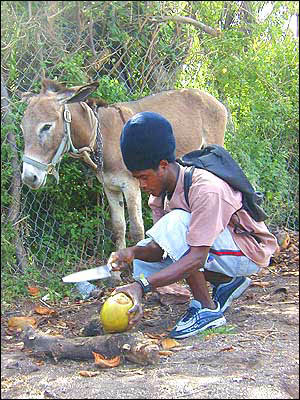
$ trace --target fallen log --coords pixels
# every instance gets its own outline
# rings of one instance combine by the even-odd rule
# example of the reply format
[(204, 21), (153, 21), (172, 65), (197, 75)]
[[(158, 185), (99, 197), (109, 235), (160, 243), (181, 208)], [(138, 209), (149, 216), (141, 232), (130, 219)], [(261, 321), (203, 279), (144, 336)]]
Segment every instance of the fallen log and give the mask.
[(159, 346), (148, 339), (140, 332), (128, 332), (102, 335), (91, 337), (86, 337), (66, 338), (59, 336), (47, 335), (34, 329), (30, 326), (26, 326), (22, 334), (22, 339), (24, 343), (24, 349), (31, 350), (32, 355), (44, 356), (52, 356), (55, 362), (57, 362), (62, 359), (81, 360), (90, 360), (94, 359), (93, 352), (103, 355), (105, 358), (110, 359), (117, 356), (121, 356), (128, 360), (141, 365), (156, 364), (159, 359)]

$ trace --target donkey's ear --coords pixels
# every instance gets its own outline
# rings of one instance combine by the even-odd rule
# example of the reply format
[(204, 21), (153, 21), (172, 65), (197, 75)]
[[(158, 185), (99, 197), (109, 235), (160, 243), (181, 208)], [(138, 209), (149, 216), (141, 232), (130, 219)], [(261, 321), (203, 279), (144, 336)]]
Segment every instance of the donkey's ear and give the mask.
[(25, 92), (21, 94), (21, 101), (24, 102), (25, 102), (29, 104), (33, 98), (34, 97), (38, 96), (37, 94), (30, 92)]
[(54, 80), (47, 79), (43, 79), (42, 81), (41, 88), (41, 94), (58, 93), (58, 92), (66, 89), (66, 86)]
[(93, 82), (93, 83), (86, 85), (63, 90), (60, 91), (57, 95), (58, 101), (61, 103), (74, 103), (84, 101), (88, 98), (90, 94), (94, 92), (98, 87), (99, 86), (99, 82)]

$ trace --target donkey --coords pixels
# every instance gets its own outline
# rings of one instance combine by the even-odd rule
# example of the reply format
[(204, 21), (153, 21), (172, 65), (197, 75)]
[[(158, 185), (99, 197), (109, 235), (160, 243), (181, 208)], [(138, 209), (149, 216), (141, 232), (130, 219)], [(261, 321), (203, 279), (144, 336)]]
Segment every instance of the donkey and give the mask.
[(86, 85), (69, 88), (56, 81), (43, 79), (40, 94), (24, 93), (21, 98), (28, 103), (21, 124), (25, 144), (23, 160), (22, 182), (35, 191), (44, 185), (48, 174), (53, 174), (58, 181), (59, 177), (56, 168), (62, 157), (67, 152), (73, 157), (80, 159), (91, 167), (102, 184), (110, 207), (112, 226), (116, 249), (125, 248), (126, 223), (124, 215), (124, 197), (126, 202), (130, 225), (129, 234), (131, 239), (136, 242), (144, 237), (144, 228), (142, 215), (141, 194), (138, 182), (126, 168), (123, 162), (119, 142), (122, 128), (126, 121), (138, 112), (150, 111), (159, 113), (169, 120), (173, 128), (176, 141), (177, 157), (206, 145), (213, 144), (224, 145), (224, 136), (227, 119), (226, 109), (216, 98), (198, 89), (188, 89), (170, 90), (148, 96), (138, 100), (97, 107), (94, 101), (89, 102), (89, 95), (98, 88), (98, 81)]

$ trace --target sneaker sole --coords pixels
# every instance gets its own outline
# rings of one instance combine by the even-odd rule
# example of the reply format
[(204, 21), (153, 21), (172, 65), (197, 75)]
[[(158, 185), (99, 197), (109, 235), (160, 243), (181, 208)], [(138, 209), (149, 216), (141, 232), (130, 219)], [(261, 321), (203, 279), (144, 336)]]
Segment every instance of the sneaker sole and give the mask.
[(192, 331), (185, 334), (179, 335), (170, 335), (171, 338), (178, 339), (183, 339), (197, 334), (205, 330), (210, 328), (214, 328), (225, 325), (226, 324), (226, 320), (225, 317), (223, 317), (211, 322), (205, 326), (197, 330)]
[(221, 309), (221, 313), (222, 311), (224, 313), (231, 304), (233, 300), (239, 298), (246, 290), (250, 285), (251, 283), (251, 279), (247, 278), (246, 279), (243, 284), (236, 288), (236, 289), (227, 300), (224, 304)]

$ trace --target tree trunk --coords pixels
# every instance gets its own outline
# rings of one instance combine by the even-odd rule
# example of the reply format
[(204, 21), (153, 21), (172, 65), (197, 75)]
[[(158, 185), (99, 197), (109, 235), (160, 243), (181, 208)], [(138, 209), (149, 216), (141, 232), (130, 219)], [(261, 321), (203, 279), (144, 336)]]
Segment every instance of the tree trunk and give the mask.
[[(19, 270), (24, 271), (28, 265), (27, 261), (26, 252), (19, 234), (19, 225), (17, 221), (20, 215), (21, 183), (21, 178), (17, 147), (16, 144), (16, 139), (14, 133), (10, 132), (7, 135), (7, 142), (11, 145), (12, 155), (11, 163), (13, 171), (12, 182), (11, 181), (10, 192), (11, 198), (13, 199), (10, 208), (8, 212), (8, 217), (14, 227), (15, 231), (15, 244), (16, 250), (17, 266)], [(9, 97), (7, 89), (5, 85), (1, 75), (1, 109), (3, 113), (2, 124), (6, 123), (9, 118), (12, 114), (9, 105)]]
[(242, 1), (241, 4), (240, 11), (241, 19), (244, 23), (244, 26), (242, 26), (241, 30), (247, 34), (250, 35), (252, 32), (252, 24), (255, 23), (255, 19), (253, 11), (252, 13), (252, 8), (251, 1)]
[(224, 6), (223, 13), (225, 20), (224, 22), (223, 20), (223, 29), (225, 30), (229, 29), (234, 19), (234, 16), (231, 5), (231, 2), (224, 2)]

